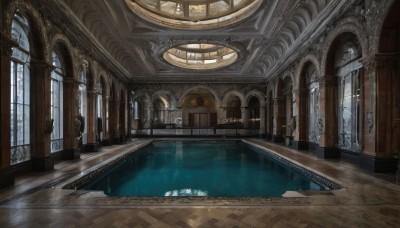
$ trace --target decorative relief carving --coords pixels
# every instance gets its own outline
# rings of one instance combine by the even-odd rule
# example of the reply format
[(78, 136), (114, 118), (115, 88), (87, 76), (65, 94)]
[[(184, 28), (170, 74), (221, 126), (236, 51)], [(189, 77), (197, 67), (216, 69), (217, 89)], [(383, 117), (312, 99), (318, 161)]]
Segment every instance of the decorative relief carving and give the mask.
[(373, 112), (367, 112), (366, 115), (367, 119), (368, 131), (370, 135), (372, 132), (372, 130), (374, 126), (374, 117)]
[(14, 47), (18, 47), (19, 45), (17, 42), (9, 38), (9, 37), (2, 33), (0, 33), (0, 53), (1, 55), (10, 57), (12, 54), (13, 53), (12, 48)]
[(366, 74), (370, 74), (375, 72), (377, 68), (396, 69), (396, 68), (398, 64), (399, 55), (397, 54), (372, 54), (361, 60), (364, 66), (365, 72)]

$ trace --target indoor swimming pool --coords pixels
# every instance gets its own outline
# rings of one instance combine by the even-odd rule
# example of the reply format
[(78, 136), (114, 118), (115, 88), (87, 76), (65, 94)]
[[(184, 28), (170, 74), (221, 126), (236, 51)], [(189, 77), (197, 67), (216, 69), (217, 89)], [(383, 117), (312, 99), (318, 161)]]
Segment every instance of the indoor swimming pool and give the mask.
[(277, 155), (238, 140), (214, 141), (207, 140), (203, 141), (192, 141), (188, 140), (178, 141), (155, 141), (123, 158), (115, 165), (102, 172), (96, 172), (96, 175), (90, 174), (91, 178), (78, 188), (93, 191), (102, 191), (109, 196), (161, 197), (168, 196), (196, 196), (219, 197), (274, 197), (281, 196), (288, 191), (315, 191), (335, 189), (341, 187), (336, 184), (301, 167)]

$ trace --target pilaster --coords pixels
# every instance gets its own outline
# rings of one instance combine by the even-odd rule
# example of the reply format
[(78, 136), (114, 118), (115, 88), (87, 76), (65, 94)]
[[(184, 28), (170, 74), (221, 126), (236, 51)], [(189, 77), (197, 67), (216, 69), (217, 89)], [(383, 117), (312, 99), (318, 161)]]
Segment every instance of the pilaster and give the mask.
[(67, 77), (63, 79), (64, 89), (64, 100), (63, 117), (64, 125), (63, 123), (64, 135), (64, 147), (61, 158), (64, 160), (71, 160), (80, 159), (80, 154), (78, 137), (79, 133), (80, 125), (81, 123), (77, 117), (78, 113), (77, 104), (77, 97), (76, 92), (78, 83), (72, 78)]
[(34, 139), (32, 143), (32, 166), (34, 171), (45, 171), (54, 169), (54, 164), (51, 153), (50, 142), (50, 138), (53, 127), (51, 119), (51, 104), (50, 95), (51, 73), (54, 68), (51, 64), (43, 60), (31, 60), (31, 66), (32, 92), (35, 108), (32, 116), (33, 124), (32, 129), (34, 129)]
[(97, 125), (96, 127), (97, 122), (96, 107), (97, 94), (96, 90), (89, 90), (87, 94), (88, 96), (88, 104), (87, 123), (87, 127), (88, 125), (87, 132), (88, 136), (87, 137), (87, 144), (83, 144), (83, 151), (86, 152), (97, 152), (98, 150), (98, 143), (96, 140), (96, 133)]
[(307, 106), (308, 101), (306, 100), (308, 99), (307, 94), (307, 90), (305, 89), (298, 89), (293, 91), (293, 92), (295, 98), (296, 104), (293, 109), (295, 120), (296, 128), (295, 126), (294, 136), (294, 140), (292, 146), (294, 149), (301, 150), (306, 150), (308, 149), (307, 128), (308, 130), (307, 113), (308, 113)]
[(399, 53), (373, 53), (362, 60), (364, 67), (364, 85), (363, 89), (364, 95), (364, 129), (363, 133), (364, 149), (361, 159), (361, 167), (368, 170), (378, 172), (392, 171), (396, 170), (396, 163), (393, 154), (395, 150), (400, 148), (400, 125), (395, 121), (400, 118), (400, 109), (399, 105), (400, 99), (400, 90), (399, 66), (400, 62)]
[(337, 112), (336, 108), (337, 94), (337, 77), (332, 75), (326, 75), (321, 77), (319, 82), (320, 90), (320, 118), (318, 121), (318, 127), (320, 131), (320, 141), (319, 146), (317, 149), (317, 156), (323, 158), (340, 158), (340, 151), (335, 147), (338, 138), (337, 133)]
[(1, 100), (0, 107), (0, 113), (1, 117), (0, 126), (0, 149), (1, 153), (0, 160), (0, 187), (8, 186), (14, 184), (14, 180), (15, 172), (13, 168), (11, 168), (10, 147), (10, 105), (10, 61), (12, 54), (12, 48), (18, 46), (18, 43), (12, 40), (7, 36), (0, 32), (0, 67), (0, 96)]
[(283, 129), (282, 127), (283, 123), (282, 110), (282, 105), (284, 105), (284, 99), (280, 98), (275, 98), (273, 99), (273, 103), (274, 111), (273, 109), (274, 114), (273, 125), (273, 129), (272, 142), (276, 143), (285, 142)]

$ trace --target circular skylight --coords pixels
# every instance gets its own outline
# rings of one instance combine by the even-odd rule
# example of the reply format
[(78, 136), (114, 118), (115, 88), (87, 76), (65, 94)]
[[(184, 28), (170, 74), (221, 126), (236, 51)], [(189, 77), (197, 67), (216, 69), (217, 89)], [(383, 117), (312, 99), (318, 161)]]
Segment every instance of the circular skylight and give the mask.
[(163, 55), (164, 59), (171, 64), (182, 68), (196, 70), (204, 70), (215, 69), (230, 65), (236, 61), (238, 57), (238, 55), (236, 51), (230, 48), (223, 46), (214, 44), (200, 43), (194, 43), (190, 44), (186, 44), (175, 47), (167, 50)]
[(159, 25), (179, 29), (185, 29), (192, 30), (216, 28), (232, 24), (242, 20), (252, 14), (261, 4), (262, 0), (164, 0), (125, 0), (132, 11), (144, 19)]

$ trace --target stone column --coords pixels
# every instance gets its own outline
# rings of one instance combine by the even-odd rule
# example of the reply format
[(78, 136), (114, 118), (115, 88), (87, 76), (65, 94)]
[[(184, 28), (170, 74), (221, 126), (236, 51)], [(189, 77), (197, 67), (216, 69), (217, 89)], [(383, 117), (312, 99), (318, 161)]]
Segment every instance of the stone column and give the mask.
[(109, 109), (109, 100), (110, 100), (109, 96), (103, 96), (103, 111), (102, 109), (103, 115), (103, 139), (101, 140), (101, 144), (104, 146), (109, 146), (110, 144), (109, 125), (109, 120), (110, 116)]
[(120, 104), (120, 100), (116, 97), (112, 97), (114, 98), (110, 99), (110, 110), (109, 114), (110, 122), (109, 121), (110, 127), (109, 125), (110, 133), (110, 137), (109, 137), (111, 144), (118, 144), (119, 142), (119, 118), (120, 112), (119, 108)]
[(273, 125), (272, 121), (273, 115), (273, 105), (272, 99), (268, 96), (266, 99), (266, 138), (271, 139), (273, 134)]
[(276, 143), (279, 142), (284, 142), (284, 138), (283, 136), (284, 134), (282, 126), (284, 123), (282, 112), (282, 108), (284, 104), (284, 99), (280, 98), (274, 98), (274, 115), (273, 128), (273, 132), (272, 141)]
[(120, 106), (119, 130), (119, 141), (120, 143), (124, 142), (126, 137), (127, 137), (127, 110), (128, 104), (125, 99), (120, 101)]
[(62, 152), (62, 160), (71, 160), (80, 159), (80, 153), (78, 135), (79, 133), (80, 123), (77, 117), (78, 116), (77, 95), (77, 85), (76, 81), (72, 78), (67, 77), (63, 79), (64, 93), (63, 121), (64, 144), (64, 148)]
[(320, 118), (318, 121), (318, 126), (320, 133), (320, 140), (319, 147), (317, 147), (317, 156), (323, 158), (340, 158), (340, 151), (334, 146), (337, 144), (338, 138), (337, 133), (338, 129), (337, 120), (337, 77), (330, 75), (326, 75), (320, 78)]
[(243, 125), (244, 128), (248, 128), (249, 126), (249, 119), (248, 114), (249, 116), (248, 108), (243, 106), (242, 108), (241, 106), (241, 113)]
[(0, 96), (1, 100), (0, 107), (1, 118), (0, 125), (0, 149), (1, 153), (0, 162), (0, 188), (14, 184), (14, 180), (15, 172), (11, 167), (10, 146), (10, 130), (11, 132), (10, 123), (10, 62), (10, 58), (12, 54), (12, 47), (18, 46), (18, 44), (10, 39), (6, 36), (0, 33), (0, 51), (1, 57), (0, 80)]
[(308, 110), (307, 109), (307, 98), (308, 100), (307, 94), (307, 90), (303, 89), (299, 90), (295, 90), (293, 91), (296, 103), (296, 105), (294, 108), (294, 113), (296, 128), (295, 128), (293, 145), (291, 146), (295, 149), (300, 150), (307, 150), (308, 148), (307, 130), (308, 126), (307, 117)]
[(260, 107), (260, 131), (259, 133), (261, 137), (264, 137), (265, 135), (265, 116), (266, 116), (265, 112), (265, 110), (266, 112), (265, 107)]
[(98, 150), (98, 142), (96, 142), (97, 117), (96, 112), (97, 95), (96, 90), (89, 90), (87, 94), (88, 98), (87, 119), (87, 129), (87, 144), (83, 145), (83, 151), (88, 152), (97, 152)]
[(400, 124), (395, 121), (400, 118), (399, 98), (400, 96), (399, 87), (400, 89), (399, 66), (400, 63), (398, 54), (392, 54), (374, 53), (363, 59), (364, 69), (364, 85), (362, 88), (364, 101), (363, 103), (364, 113), (363, 118), (364, 130), (362, 134), (363, 138), (364, 149), (360, 159), (361, 168), (375, 172), (395, 172), (397, 163), (393, 156), (394, 151), (400, 147)]
[(32, 126), (34, 133), (32, 148), (32, 168), (36, 171), (46, 171), (54, 169), (54, 164), (51, 153), (51, 133), (53, 129), (53, 124), (51, 120), (51, 98), (50, 94), (51, 84), (51, 73), (54, 68), (51, 64), (41, 60), (31, 60), (31, 79), (33, 99), (34, 111), (31, 119), (33, 122)]

